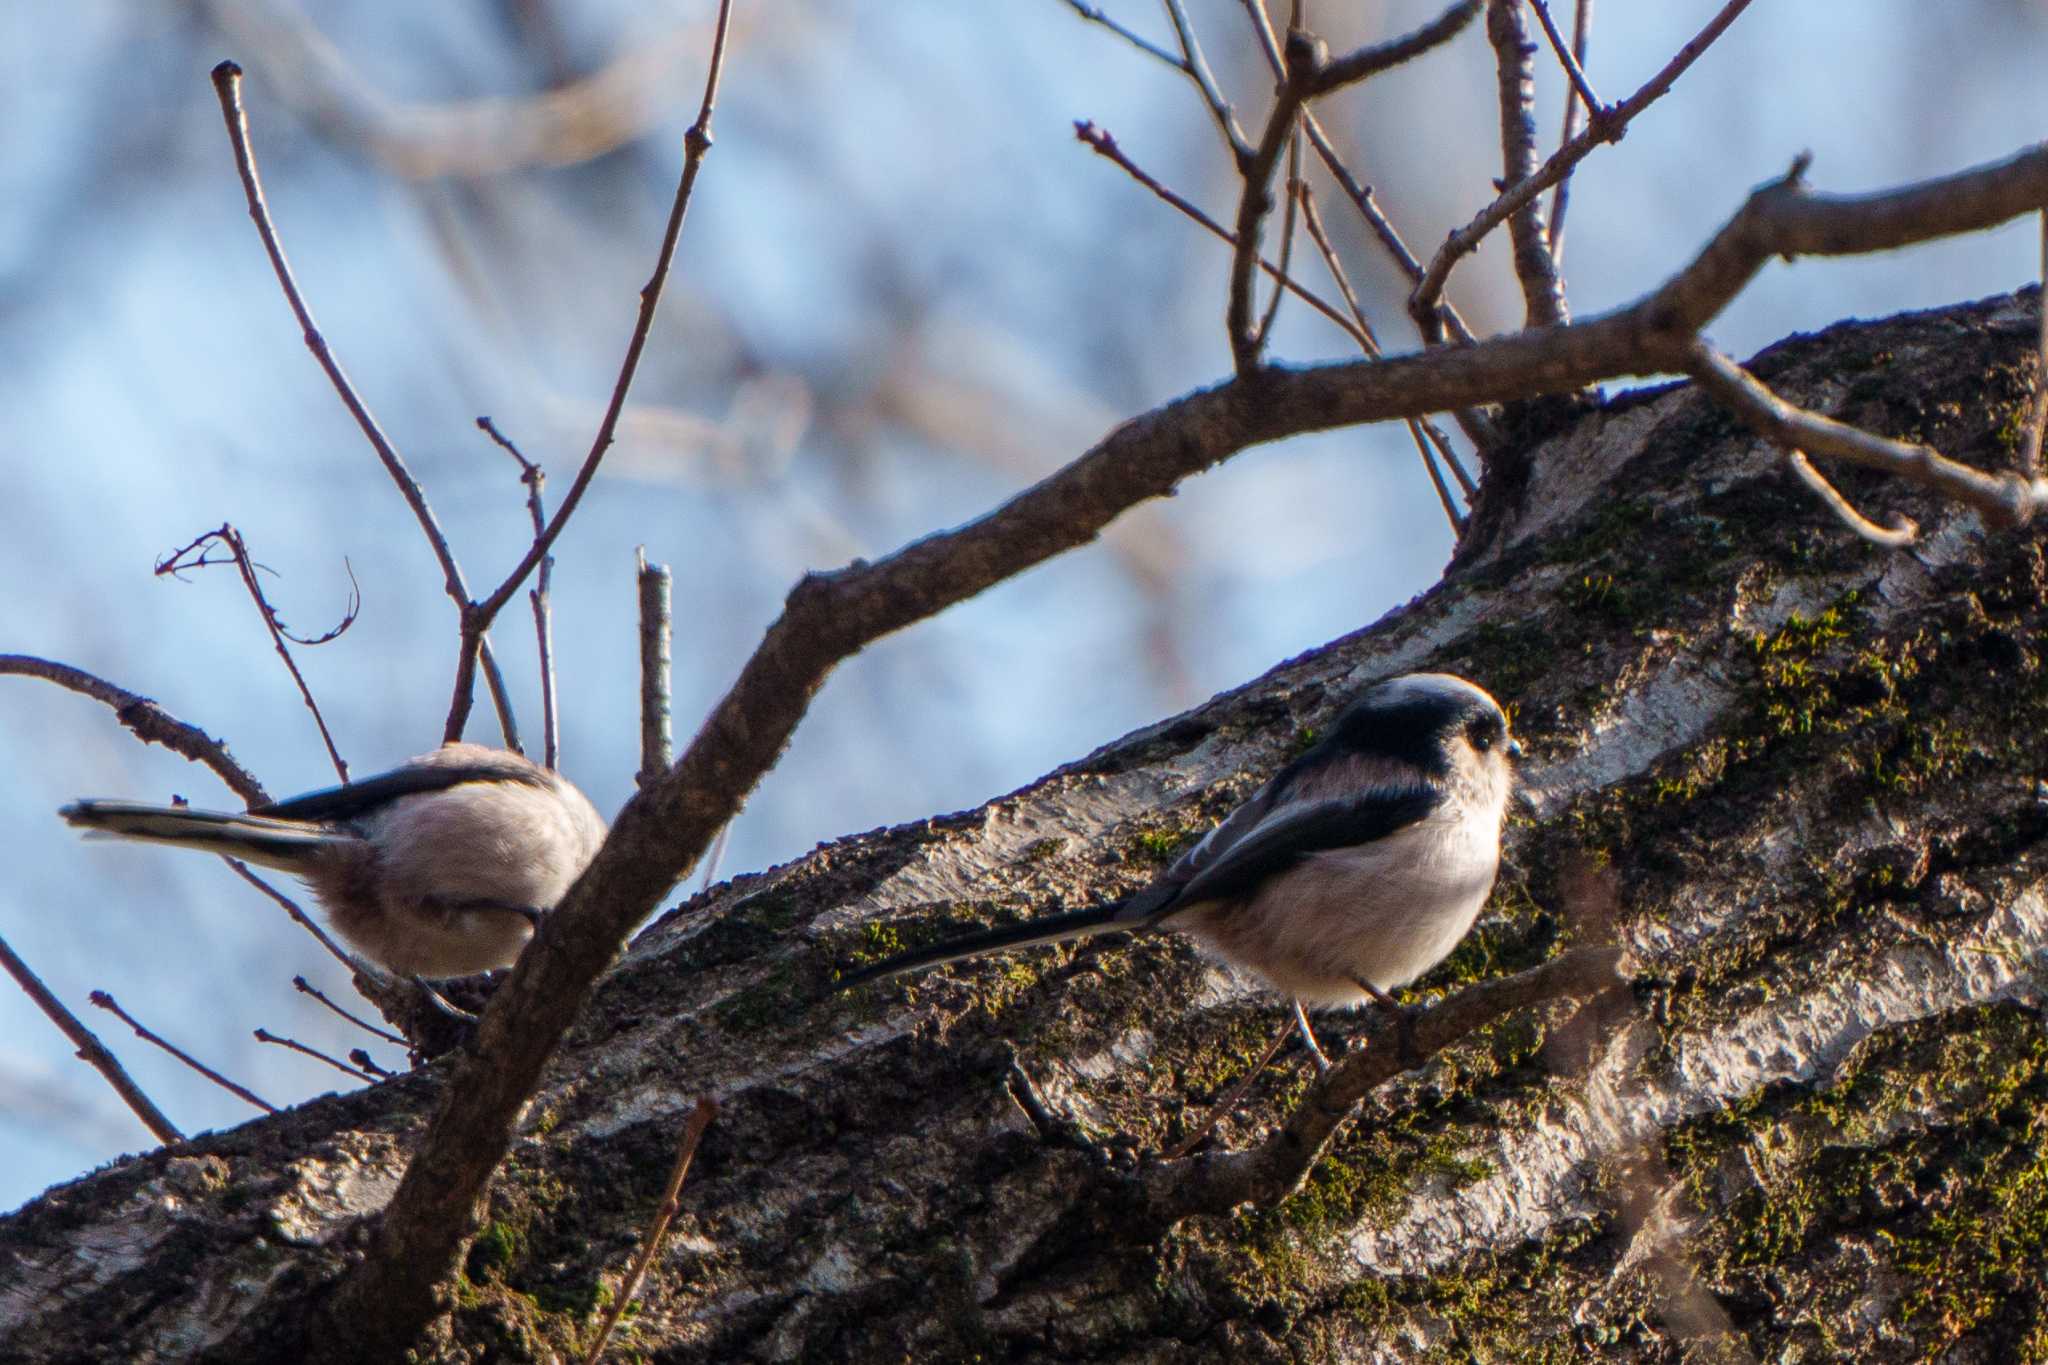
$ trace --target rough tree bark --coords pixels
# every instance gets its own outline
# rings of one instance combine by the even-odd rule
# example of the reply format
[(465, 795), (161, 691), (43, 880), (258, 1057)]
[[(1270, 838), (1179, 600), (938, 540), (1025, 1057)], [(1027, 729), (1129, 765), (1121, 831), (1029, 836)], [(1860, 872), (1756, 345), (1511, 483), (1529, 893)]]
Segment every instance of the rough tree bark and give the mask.
[[(1927, 532), (1913, 550), (1879, 551), (1840, 530), (1765, 444), (1687, 385), (1531, 421), (1490, 468), (1467, 546), (1441, 585), (1374, 625), (976, 810), (839, 841), (797, 863), (720, 887), (649, 928), (606, 981), (533, 1102), (431, 1360), (574, 1358), (631, 1258), (698, 1094), (722, 1102), (684, 1190), (676, 1231), (611, 1349), (667, 1360), (812, 1359), (1614, 1358), (1669, 1360), (1718, 1332), (1730, 1354), (1995, 1359), (2048, 1350), (2047, 1051), (2033, 972), (2048, 942), (2047, 572), (2036, 533), (2001, 530), (1872, 474), (1833, 471), (1866, 511), (1907, 511)], [(1509, 866), (1480, 930), (1423, 986), (1449, 992), (1609, 935), (1632, 952), (1633, 997), (1566, 1040), (1561, 1009), (1524, 1011), (1381, 1089), (1298, 1190), (1276, 1206), (1156, 1225), (1145, 1176), (1280, 1022), (1276, 1005), (1173, 940), (1036, 952), (837, 997), (824, 994), (836, 965), (975, 920), (1037, 913), (1126, 889), (1246, 792), (1364, 680), (1417, 667), (1467, 673), (1516, 705), (1533, 808), (1512, 824)], [(446, 1071), (443, 1066), (114, 1165), (0, 1219), (0, 1359), (291, 1359), (321, 1290), (366, 1243), (360, 1220), (388, 1198)], [(1791, 400), (1993, 470), (2013, 467), (2034, 385), (2035, 294), (1835, 330), (1772, 348), (1754, 370)], [(1286, 1053), (1216, 1139), (1235, 1149), (1274, 1129), (1305, 1082), (1299, 1053)], [(1612, 929), (1588, 923), (1563, 885), (1577, 850), (1611, 865), (1620, 899)]]

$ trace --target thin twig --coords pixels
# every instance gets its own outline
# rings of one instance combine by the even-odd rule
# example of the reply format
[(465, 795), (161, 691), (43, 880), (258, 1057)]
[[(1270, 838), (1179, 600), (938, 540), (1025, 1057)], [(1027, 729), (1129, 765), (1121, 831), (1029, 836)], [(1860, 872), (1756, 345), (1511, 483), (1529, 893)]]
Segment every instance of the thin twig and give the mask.
[(1185, 73), (1192, 75), (1182, 58), (1145, 38), (1110, 17), (1099, 8), (1084, 3), (1080, 0), (1065, 0), (1065, 4), (1083, 19), (1103, 26), (1147, 54)]
[(1667, 92), (1683, 72), (1730, 26), (1752, 0), (1730, 0), (1651, 80), (1619, 105), (1608, 106), (1584, 131), (1560, 149), (1534, 173), (1508, 188), (1466, 226), (1452, 233), (1436, 253), (1410, 300), (1410, 313), (1428, 340), (1439, 336), (1438, 304), (1452, 268), (1496, 227), (1565, 176), (1598, 145), (1618, 139), (1636, 116)]
[[(1234, 248), (1237, 240), (1230, 231), (1182, 196), (1154, 178), (1125, 154), (1112, 134), (1087, 120), (1077, 120), (1074, 125), (1077, 139), (1118, 166), (1141, 185)], [(1276, 264), (1261, 256), (1257, 263), (1266, 274), (1346, 332), (1356, 341), (1364, 340), (1355, 325), (1334, 307), (1283, 273)]]
[(1885, 438), (1795, 406), (1778, 396), (1726, 355), (1701, 339), (1691, 344), (1687, 372), (1759, 433), (1778, 445), (1880, 469), (1974, 508), (1993, 526), (2009, 527), (2027, 524), (2048, 502), (2048, 479), (1990, 473), (1953, 461), (1928, 446)]
[(583, 1365), (594, 1365), (600, 1359), (617, 1324), (639, 1287), (649, 1266), (665, 1241), (672, 1222), (680, 1208), (679, 1195), (693, 1158), (704, 1133), (718, 1112), (718, 1105), (710, 1096), (699, 1099), (682, 1132), (676, 1159), (670, 1172), (661, 1203), (657, 1208), (632, 1267), (613, 1298), (599, 1331), (583, 1360)]
[[(1565, 214), (1568, 206), (1572, 176), (1567, 174), (1560, 178), (1553, 190), (1548, 225), (1548, 242), (1552, 255), (1561, 269)], [(1576, 0), (1573, 42), (1570, 48), (1573, 62), (1582, 73), (1588, 56), (1592, 18), (1593, 0)], [(1559, 147), (1569, 144), (1578, 131), (1578, 118), (1584, 105), (1579, 100), (1565, 100)]]
[[(1288, 144), (1289, 169), (1282, 222), (1280, 247), (1277, 265), (1283, 276), (1290, 270), (1299, 200), (1297, 190), (1303, 186), (1301, 174), (1301, 149), (1302, 139), (1297, 120), (1297, 127)], [(1266, 346), (1285, 290), (1276, 283), (1257, 328), (1258, 345), (1262, 349)]]
[(642, 788), (657, 780), (672, 764), (671, 703), (672, 576), (668, 566), (648, 563), (643, 546), (636, 552), (640, 634), (641, 696), (641, 765), (636, 781)]
[[(555, 559), (550, 555), (541, 560), (534, 589), (529, 594), (534, 614), (543, 716), (543, 765), (550, 770), (559, 769), (560, 756), (556, 680), (552, 642), (552, 622), (550, 600), (551, 577)], [(540, 465), (527, 459), (512, 440), (503, 434), (488, 415), (478, 417), (475, 424), (518, 463), (522, 482), (528, 489), (527, 504), (536, 537), (545, 530), (544, 498), (545, 472)]]
[[(1304, 225), (1346, 303), (1366, 338), (1365, 353), (1372, 358), (1380, 354), (1379, 343), (1324, 228), (1310, 188), (1306, 183), (1297, 181), (1294, 187), (1295, 197), (1300, 200)], [(1409, 418), (1406, 424), (1419, 452), (1455, 537), (1462, 536), (1467, 520), (1457, 507), (1437, 466), (1431, 440), (1442, 442), (1441, 434), (1432, 431), (1426, 437), (1421, 419)], [(1451, 456), (1445, 442), (1441, 447), (1447, 460)], [(1463, 470), (1452, 463), (1462, 480)], [(1465, 492), (1469, 499), (1472, 491), (1469, 487)]]
[(314, 987), (301, 975), (295, 975), (292, 979), (293, 986), (300, 992), (309, 995), (337, 1015), (367, 1032), (384, 1040), (400, 1046), (410, 1046), (409, 1040), (369, 1022), (337, 1004), (319, 989)]
[(96, 1068), (158, 1141), (166, 1145), (182, 1141), (183, 1135), (141, 1089), (91, 1030), (58, 1000), (4, 939), (0, 936), (0, 965), (13, 977), (27, 995), (75, 1045), (79, 1058)]
[(1589, 113), (1596, 115), (1603, 108), (1602, 103), (1591, 87), (1577, 54), (1565, 42), (1555, 23), (1545, 0), (1529, 0), (1549, 42), (1579, 99)]
[(1252, 153), (1252, 148), (1230, 105), (1223, 96), (1207, 63), (1181, 0), (1162, 0), (1174, 30), (1183, 56), (1181, 67), (1198, 87), (1238, 166), (1242, 167)]
[(208, 547), (217, 543), (225, 547), (280, 656), (313, 719), (342, 784), (350, 782), (347, 762), (342, 758), (323, 715), (289, 649), (291, 643), (314, 647), (339, 638), (356, 621), (362, 601), (351, 567), (348, 571), (351, 587), (349, 603), (339, 624), (314, 638), (297, 636), (285, 628), (274, 606), (268, 602), (256, 575), (256, 566), (238, 529), (226, 522), (221, 527), (200, 536), (156, 562), (154, 574), (177, 577), (187, 570), (207, 567), (222, 562), (205, 556)]
[(192, 761), (205, 765), (250, 806), (265, 804), (270, 798), (261, 783), (229, 754), (225, 743), (166, 713), (158, 703), (69, 665), (21, 654), (0, 654), (0, 674), (39, 678), (91, 698), (115, 710), (117, 720), (143, 742), (159, 744)]
[(358, 1047), (350, 1050), (349, 1062), (378, 1080), (390, 1078), (398, 1074), (377, 1063), (364, 1048)]
[(260, 1027), (252, 1032), (257, 1041), (281, 1046), (318, 1060), (354, 1078), (367, 1081), (374, 1081), (378, 1078), (370, 1073), (289, 1038), (272, 1034)]
[[(340, 363), (317, 326), (300, 291), (270, 217), (253, 152), (241, 92), (242, 69), (233, 61), (222, 61), (212, 70), (212, 80), (227, 128), (249, 211), (288, 303), (301, 328), (304, 341), (413, 512), (444, 573), (444, 588), (466, 620), (472, 604), (461, 570), (416, 478), (354, 389)], [(464, 653), (481, 653), (507, 747), (518, 751), (516, 724), (487, 640), (480, 639)], [(461, 708), (466, 719), (468, 707), (466, 693)], [(461, 738), (459, 727), (448, 739)]]
[[(1534, 45), (1529, 38), (1520, 0), (1489, 0), (1487, 33), (1496, 55), (1498, 114), (1504, 169), (1501, 184), (1515, 185), (1532, 176), (1538, 166), (1537, 133), (1534, 118)], [(1567, 321), (1569, 316), (1562, 283), (1548, 247), (1540, 196), (1530, 196), (1509, 218), (1514, 272), (1525, 299), (1525, 327), (1540, 327)]]
[(1915, 542), (1919, 534), (1918, 524), (1902, 514), (1895, 513), (1893, 527), (1881, 527), (1860, 512), (1833, 484), (1814, 467), (1804, 453), (1795, 447), (1786, 450), (1788, 463), (1795, 473), (1851, 531), (1870, 542), (1886, 548), (1902, 548)]
[(1432, 421), (1424, 419), (1421, 425), (1458, 482), (1467, 501), (1471, 501), (1477, 493), (1477, 484), (1463, 466), (1447, 434)]
[(1296, 1031), (1296, 1025), (1291, 1013), (1268, 1045), (1227, 1093), (1211, 1107), (1202, 1122), (1191, 1129), (1182, 1140), (1163, 1153), (1163, 1160), (1176, 1160), (1186, 1156), (1200, 1146), (1221, 1120), (1236, 1109), (1252, 1085), (1265, 1070), (1274, 1057)]
[(1270, 184), (1278, 161), (1303, 106), (1310, 99), (1366, 79), (1421, 56), (1455, 37), (1477, 14), (1481, 0), (1458, 0), (1436, 19), (1406, 35), (1332, 59), (1312, 40), (1291, 33), (1285, 52), (1285, 72), (1275, 104), (1253, 156), (1242, 167), (1244, 186), (1239, 202), (1226, 317), (1227, 331), (1237, 372), (1247, 376), (1259, 366), (1260, 347), (1252, 326), (1251, 280), (1258, 260), (1261, 225), (1273, 206)]
[(137, 1037), (165, 1051), (195, 1071), (246, 1102), (268, 1113), (278, 1113), (279, 1109), (244, 1087), (230, 1080), (139, 1023), (122, 1008), (109, 992), (94, 990), (87, 996), (91, 1004), (113, 1014), (132, 1029)]
[(223, 861), (240, 877), (283, 908), (290, 917), (311, 935), (338, 961), (353, 972), (359, 970), (358, 964), (288, 896), (279, 891), (249, 869), (248, 865), (237, 859), (223, 856)]

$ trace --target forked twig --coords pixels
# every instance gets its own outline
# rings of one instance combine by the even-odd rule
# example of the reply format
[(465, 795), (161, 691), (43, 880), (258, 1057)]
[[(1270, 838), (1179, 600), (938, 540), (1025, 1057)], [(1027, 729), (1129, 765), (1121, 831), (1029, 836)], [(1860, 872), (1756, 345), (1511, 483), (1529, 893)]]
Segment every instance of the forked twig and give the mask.
[[(256, 165), (241, 95), (242, 68), (234, 61), (224, 61), (213, 67), (212, 80), (227, 128), (250, 215), (307, 346), (413, 512), (444, 573), (444, 588), (466, 620), (472, 604), (461, 570), (416, 478), (354, 389), (340, 363), (317, 326), (300, 291), (270, 216)], [(510, 702), (487, 641), (479, 634), (465, 649), (465, 667), (470, 654), (481, 654), (507, 748), (520, 748)], [(468, 709), (465, 695), (462, 708), (465, 718)], [(460, 729), (448, 738), (460, 738)]]
[(1621, 104), (1609, 106), (1580, 134), (1560, 148), (1538, 170), (1509, 187), (1468, 224), (1450, 235), (1437, 251), (1410, 299), (1410, 313), (1429, 341), (1441, 339), (1437, 306), (1451, 271), (1462, 258), (1474, 251), (1486, 235), (1564, 177), (1598, 145), (1618, 139), (1632, 120), (1662, 96), (1747, 7), (1751, 0), (1728, 0), (1721, 10), (1649, 81)]
[(115, 1057), (83, 1023), (57, 999), (4, 939), (0, 936), (0, 966), (10, 974), (29, 997), (74, 1044), (78, 1057), (98, 1071), (161, 1144), (182, 1142), (183, 1135), (131, 1078)]
[[(519, 563), (489, 597), (465, 609), (464, 637), (479, 639), (525, 579), (547, 555), (584, 496), (613, 441), (673, 262), (696, 179), (713, 141), (712, 125), (730, 28), (731, 0), (721, 0), (708, 66), (708, 74), (697, 117), (684, 135), (684, 163), (654, 268), (640, 292), (640, 308), (615, 385), (592, 445), (556, 512)], [(469, 706), (467, 694), (459, 691), (454, 704), (464, 714)], [(450, 725), (454, 727), (459, 716), (451, 712)]]
[(1689, 349), (1688, 371), (1705, 389), (1734, 410), (1747, 424), (1777, 445), (1880, 469), (1974, 508), (1993, 526), (2018, 526), (2029, 522), (2048, 501), (2048, 479), (1986, 472), (1949, 459), (1927, 445), (1888, 439), (1788, 403), (1705, 340), (1695, 338)]

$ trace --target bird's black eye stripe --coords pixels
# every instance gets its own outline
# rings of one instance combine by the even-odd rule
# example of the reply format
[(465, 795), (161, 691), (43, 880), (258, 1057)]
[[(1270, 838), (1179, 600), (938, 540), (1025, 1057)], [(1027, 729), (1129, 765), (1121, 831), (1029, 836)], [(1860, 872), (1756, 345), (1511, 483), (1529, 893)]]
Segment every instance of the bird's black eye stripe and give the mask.
[(1475, 749), (1483, 753), (1494, 747), (1504, 735), (1505, 727), (1500, 718), (1491, 714), (1475, 717), (1467, 726), (1468, 740)]

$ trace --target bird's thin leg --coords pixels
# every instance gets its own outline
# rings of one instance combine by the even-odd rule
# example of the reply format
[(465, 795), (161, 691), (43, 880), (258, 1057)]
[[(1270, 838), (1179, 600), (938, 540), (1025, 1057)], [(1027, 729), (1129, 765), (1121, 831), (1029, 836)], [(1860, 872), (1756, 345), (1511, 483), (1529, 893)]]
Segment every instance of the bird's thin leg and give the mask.
[[(1296, 1026), (1291, 1020), (1275, 1036), (1257, 1060), (1238, 1081), (1222, 1100), (1212, 1107), (1203, 1122), (1163, 1155), (1168, 1160), (1176, 1160), (1189, 1154), (1203, 1142), (1222, 1118), (1236, 1108), (1250, 1087), (1285, 1043)], [(1296, 1018), (1305, 1026), (1307, 1021), (1300, 1015), (1298, 1002)]]
[(1319, 1077), (1327, 1073), (1331, 1066), (1331, 1062), (1319, 1045), (1300, 999), (1294, 999), (1292, 1005), (1294, 1022), (1314, 1064)]
[(1391, 1014), (1395, 1023), (1399, 1059), (1404, 1069), (1413, 1069), (1420, 1066), (1422, 1060), (1414, 1041), (1414, 1024), (1419, 1011), (1412, 1007), (1403, 1006), (1384, 990), (1362, 977), (1353, 977), (1354, 982), (1371, 996), (1378, 1005)]

